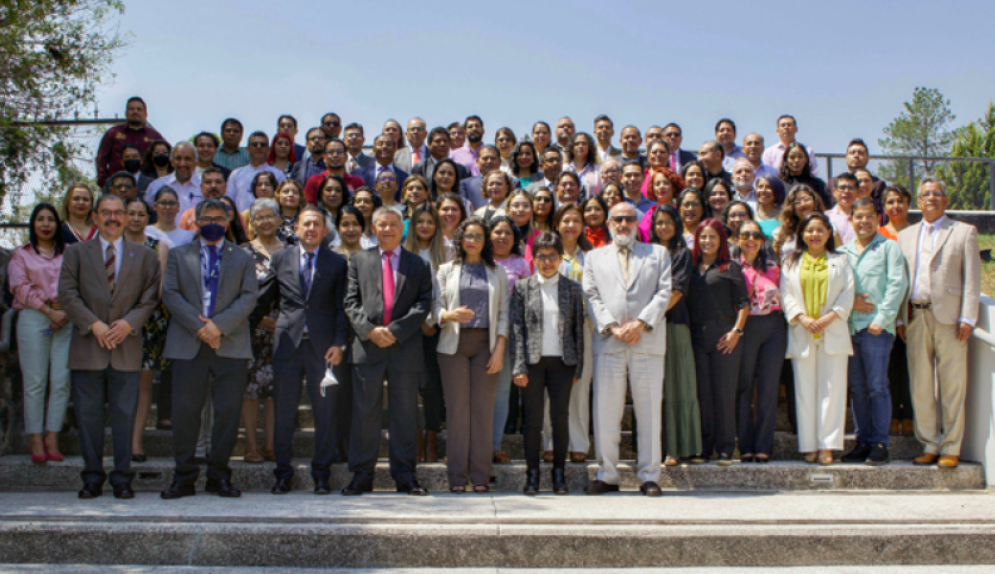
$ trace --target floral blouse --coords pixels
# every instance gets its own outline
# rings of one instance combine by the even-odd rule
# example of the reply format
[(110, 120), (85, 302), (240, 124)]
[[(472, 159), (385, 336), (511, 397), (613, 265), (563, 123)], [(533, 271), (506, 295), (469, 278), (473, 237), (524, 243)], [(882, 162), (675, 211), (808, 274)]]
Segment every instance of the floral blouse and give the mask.
[(779, 292), (780, 269), (775, 261), (767, 261), (767, 268), (764, 272), (759, 271), (749, 264), (741, 257), (740, 262), (750, 299), (750, 315), (767, 315), (781, 310)]

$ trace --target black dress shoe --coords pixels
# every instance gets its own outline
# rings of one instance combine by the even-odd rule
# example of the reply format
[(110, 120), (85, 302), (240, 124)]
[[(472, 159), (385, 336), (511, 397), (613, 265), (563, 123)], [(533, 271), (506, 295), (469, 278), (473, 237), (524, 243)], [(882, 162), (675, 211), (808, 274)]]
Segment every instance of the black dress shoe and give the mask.
[(405, 493), (414, 496), (425, 496), (429, 494), (428, 490), (423, 487), (416, 480), (412, 480), (404, 485), (397, 485), (397, 492)]
[(86, 483), (77, 495), (81, 499), (91, 499), (96, 498), (102, 495), (102, 485), (97, 483)]
[(277, 495), (285, 494), (291, 492), (291, 479), (287, 478), (279, 478), (271, 489), (271, 493)]
[(584, 489), (584, 493), (590, 495), (599, 495), (610, 492), (619, 492), (619, 486), (617, 485), (609, 484), (600, 480), (595, 480), (587, 485)]
[(193, 458), (193, 462), (199, 465), (204, 465), (208, 464), (208, 460), (206, 457), (202, 456), (196, 456)]
[(539, 493), (540, 477), (540, 471), (537, 467), (536, 469), (530, 469), (526, 471), (526, 483), (523, 492), (527, 495), (535, 495)]
[(658, 484), (652, 481), (647, 481), (640, 486), (640, 490), (645, 496), (654, 497), (662, 496), (662, 490)]
[(133, 454), (131, 458), (132, 458), (132, 462), (141, 463), (147, 462), (147, 455), (143, 454)]
[(315, 482), (314, 493), (318, 495), (326, 495), (331, 494), (332, 490), (328, 479), (316, 479)]
[(113, 491), (113, 497), (120, 499), (132, 499), (136, 496), (130, 484), (114, 486)]
[(866, 461), (872, 450), (871, 445), (857, 445), (850, 452), (845, 454), (841, 457), (841, 461), (845, 463), (863, 463)]
[(552, 470), (552, 489), (554, 494), (561, 495), (569, 494), (569, 490), (566, 484), (565, 473), (564, 468), (558, 468), (554, 467)]
[(365, 493), (372, 492), (373, 488), (371, 483), (369, 483), (355, 478), (341, 491), (343, 496), (357, 496)]
[(196, 493), (194, 486), (189, 484), (181, 484), (177, 482), (173, 482), (169, 488), (161, 492), (161, 498), (167, 500), (177, 499), (188, 496), (194, 496)]
[(213, 480), (209, 478), (204, 488), (206, 492), (216, 494), (220, 497), (231, 498), (237, 498), (241, 496), (241, 491), (233, 486), (229, 480), (223, 479)]

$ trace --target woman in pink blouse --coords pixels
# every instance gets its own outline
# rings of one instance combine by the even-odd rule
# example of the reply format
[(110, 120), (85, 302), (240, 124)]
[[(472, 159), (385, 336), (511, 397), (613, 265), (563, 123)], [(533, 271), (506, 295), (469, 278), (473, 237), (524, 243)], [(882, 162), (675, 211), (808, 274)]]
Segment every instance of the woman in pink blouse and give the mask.
[(785, 321), (781, 311), (779, 292), (780, 269), (776, 260), (766, 258), (764, 246), (768, 239), (756, 221), (748, 220), (740, 224), (738, 231), (740, 251), (740, 263), (750, 298), (750, 311), (742, 339), (743, 346), (737, 397), (737, 411), (739, 446), (742, 462), (768, 463), (772, 452), (775, 428), (778, 391), (787, 342)]
[[(70, 374), (67, 366), (71, 333), (68, 318), (58, 302), (58, 282), (65, 242), (60, 232), (61, 222), (56, 208), (49, 203), (41, 203), (34, 208), (29, 221), (29, 242), (14, 250), (8, 268), (10, 289), (14, 296), (13, 307), (18, 310), (17, 338), (24, 391), (24, 411), (25, 433), (30, 436), (31, 460), (37, 464), (64, 459), (58, 448), (58, 433), (62, 427), (70, 395)], [(48, 391), (47, 414), (46, 409), (46, 391)]]

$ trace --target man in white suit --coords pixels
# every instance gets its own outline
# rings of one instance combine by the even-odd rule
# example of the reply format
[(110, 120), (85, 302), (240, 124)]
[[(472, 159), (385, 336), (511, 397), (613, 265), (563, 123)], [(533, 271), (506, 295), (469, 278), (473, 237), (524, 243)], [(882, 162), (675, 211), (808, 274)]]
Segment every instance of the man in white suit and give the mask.
[(589, 301), (588, 309), (594, 325), (593, 347), (595, 372), (594, 406), (595, 449), (601, 465), (596, 480), (584, 488), (587, 495), (618, 491), (619, 473), (617, 468), (627, 380), (631, 386), (635, 414), (640, 423), (638, 438), (638, 478), (641, 491), (648, 496), (660, 496), (662, 492), (658, 484), (661, 468), (661, 436), (664, 362), (666, 343), (665, 315), (671, 295), (670, 257), (664, 247), (636, 242), (637, 220), (635, 207), (625, 202), (614, 205), (609, 214), (609, 227), (614, 243), (588, 253), (584, 266), (583, 287)]
[[(947, 218), (944, 213), (949, 202), (944, 181), (927, 176), (920, 183), (917, 202), (923, 216), (922, 221), (903, 230), (897, 238), (908, 264), (911, 286), (908, 306), (902, 309), (905, 327), (898, 327), (899, 335), (906, 339), (917, 438), (924, 444), (924, 453), (913, 461), (919, 465), (937, 464), (940, 468), (955, 468), (958, 464), (964, 429), (968, 340), (978, 317), (981, 265), (976, 227)], [(937, 415), (938, 408), (943, 413), (939, 421)]]

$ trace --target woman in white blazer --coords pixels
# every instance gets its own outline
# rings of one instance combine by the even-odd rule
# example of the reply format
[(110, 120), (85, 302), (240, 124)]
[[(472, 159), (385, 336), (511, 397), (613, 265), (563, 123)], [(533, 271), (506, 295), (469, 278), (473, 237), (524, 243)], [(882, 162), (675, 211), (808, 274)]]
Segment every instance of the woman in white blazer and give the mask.
[(509, 288), (506, 272), (493, 260), (493, 250), (486, 224), (482, 218), (473, 217), (461, 222), (454, 235), (456, 259), (440, 266), (437, 275), (440, 294), (435, 302), (433, 311), (441, 330), (438, 347), (438, 359), (442, 376), (447, 414), (447, 463), (451, 492), (465, 492), (468, 480), (473, 483), (475, 492), (487, 492), (493, 459), (492, 439), (495, 398), (499, 374), (502, 370), (508, 333)]
[(833, 450), (842, 450), (844, 445), (848, 357), (853, 353), (847, 322), (854, 300), (854, 276), (845, 254), (836, 252), (831, 222), (823, 213), (816, 212), (808, 215), (801, 221), (794, 239), (796, 245), (805, 246), (786, 257), (782, 271), (779, 288), (788, 325), (787, 358), (792, 360), (795, 384), (799, 452), (805, 453), (805, 461), (827, 465), (833, 462)]

